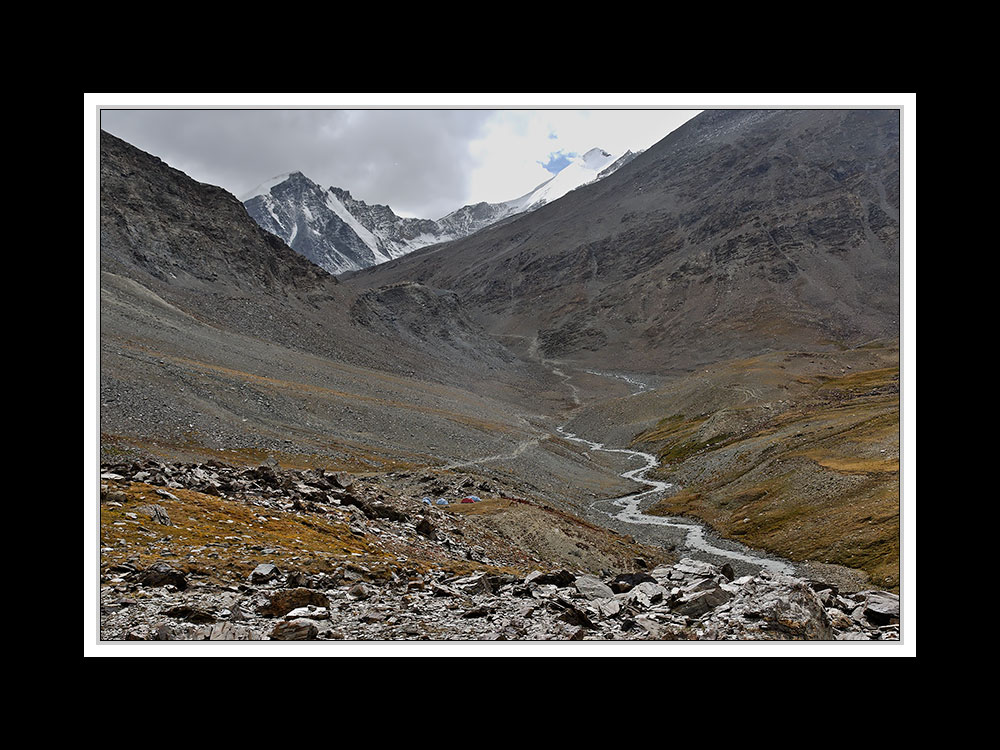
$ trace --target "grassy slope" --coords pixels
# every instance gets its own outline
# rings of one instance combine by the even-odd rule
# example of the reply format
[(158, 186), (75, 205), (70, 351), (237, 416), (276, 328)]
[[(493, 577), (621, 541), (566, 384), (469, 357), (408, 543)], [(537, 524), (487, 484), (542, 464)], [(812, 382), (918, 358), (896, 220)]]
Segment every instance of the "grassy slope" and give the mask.
[[(101, 563), (103, 571), (126, 562), (141, 570), (160, 559), (210, 584), (229, 585), (243, 582), (258, 563), (273, 562), (281, 569), (315, 573), (331, 573), (341, 566), (360, 565), (372, 577), (390, 579), (394, 573), (422, 574), (434, 568), (458, 575), (478, 570), (523, 576), (535, 568), (568, 567), (596, 572), (604, 568), (630, 572), (638, 557), (653, 565), (676, 560), (674, 556), (554, 509), (522, 501), (486, 496), (479, 504), (451, 504), (434, 520), (469, 545), (481, 545), (497, 564), (491, 565), (466, 559), (411, 532), (405, 539), (392, 534), (354, 534), (349, 527), (349, 513), (323, 506), (317, 511), (284, 511), (184, 489), (169, 488), (170, 498), (157, 494), (159, 487), (141, 482), (107, 480), (100, 507)], [(414, 523), (419, 519), (421, 487), (415, 486), (403, 490), (373, 476), (371, 491), (409, 514)], [(162, 527), (150, 519), (141, 508), (154, 504), (161, 507), (175, 525)], [(391, 526), (385, 521), (372, 521), (369, 526)]]
[(891, 363), (891, 350), (888, 365), (854, 373), (839, 365), (829, 374), (795, 372), (796, 368), (758, 359), (734, 364), (735, 369), (755, 370), (753, 382), (786, 383), (780, 387), (795, 394), (794, 398), (763, 403), (757, 400), (695, 415), (673, 414), (636, 437), (634, 444), (656, 451), (664, 465), (658, 473), (684, 487), (679, 493), (658, 503), (649, 512), (663, 515), (684, 514), (702, 518), (724, 535), (796, 560), (838, 564), (865, 571), (879, 588), (899, 588), (899, 365)]

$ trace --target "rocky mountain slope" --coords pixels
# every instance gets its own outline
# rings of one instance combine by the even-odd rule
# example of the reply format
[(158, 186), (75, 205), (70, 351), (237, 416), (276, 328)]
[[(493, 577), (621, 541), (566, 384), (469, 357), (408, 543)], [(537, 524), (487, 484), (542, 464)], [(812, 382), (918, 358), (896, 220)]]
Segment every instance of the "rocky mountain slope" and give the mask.
[(608, 176), (636, 156), (631, 151), (616, 159), (606, 151), (596, 148), (571, 160), (563, 170), (525, 195), (509, 201), (494, 204), (483, 202), (464, 206), (437, 220), (399, 217), (386, 205), (371, 205), (353, 198), (348, 191), (335, 187), (323, 188), (298, 171), (272, 178), (241, 198), (251, 216), (263, 228), (282, 239), (297, 252), (331, 274), (359, 270), (399, 257), (426, 246), (465, 237), (502, 220), (537, 208), (559, 198), (580, 186)]
[(244, 203), (251, 217), (263, 228), (282, 239), (298, 253), (332, 274), (368, 267), (402, 255), (413, 250), (448, 238), (434, 221), (397, 217), (388, 206), (378, 205), (371, 206), (352, 197), (349, 192), (333, 187), (325, 190), (298, 171), (269, 181), (244, 198)]
[(564, 406), (565, 390), (547, 368), (518, 359), (470, 318), (457, 296), (414, 283), (360, 290), (348, 289), (255, 224), (237, 200), (218, 188), (201, 184), (108, 134), (102, 134), (100, 405), (102, 450), (109, 458), (133, 453), (254, 463), (273, 453), (288, 465), (320, 465), (334, 469), (438, 465), (483, 461), (489, 470), (511, 477), (525, 464), (534, 464), (529, 483), (569, 500), (567, 477), (574, 476), (575, 490), (604, 491), (629, 485), (596, 463), (564, 448), (544, 425), (546, 416)]
[(569, 193), (557, 202), (444, 246), (428, 248), (351, 276), (346, 283), (370, 286), (406, 279), (459, 293), (487, 329), (528, 350), (534, 341), (542, 355), (601, 366), (607, 362), (628, 362), (633, 371), (660, 372), (775, 349), (849, 346), (896, 335), (899, 328), (899, 113), (891, 110), (718, 111), (700, 114), (606, 178)]

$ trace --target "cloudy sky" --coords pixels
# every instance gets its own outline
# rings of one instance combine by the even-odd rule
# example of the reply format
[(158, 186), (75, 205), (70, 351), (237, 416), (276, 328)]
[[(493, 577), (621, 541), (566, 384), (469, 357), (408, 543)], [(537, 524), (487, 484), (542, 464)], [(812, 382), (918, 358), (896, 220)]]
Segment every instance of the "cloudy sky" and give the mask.
[[(101, 103), (100, 127), (155, 156), (200, 181), (221, 186), (239, 197), (276, 175), (299, 170), (323, 187), (334, 186), (349, 190), (356, 199), (390, 205), (397, 214), (436, 219), (463, 205), (480, 201), (498, 202), (519, 197), (552, 176), (571, 159), (597, 146), (616, 155), (649, 147), (696, 114), (698, 110), (656, 107), (641, 99), (612, 109), (562, 108), (517, 109), (445, 108), (409, 102), (398, 108), (320, 108), (312, 101), (306, 107), (225, 109), (204, 99), (191, 104), (175, 101), (166, 106), (139, 99), (116, 101), (113, 95)], [(453, 103), (451, 107), (482, 105)], [(258, 107), (275, 107), (271, 104), (252, 104)]]

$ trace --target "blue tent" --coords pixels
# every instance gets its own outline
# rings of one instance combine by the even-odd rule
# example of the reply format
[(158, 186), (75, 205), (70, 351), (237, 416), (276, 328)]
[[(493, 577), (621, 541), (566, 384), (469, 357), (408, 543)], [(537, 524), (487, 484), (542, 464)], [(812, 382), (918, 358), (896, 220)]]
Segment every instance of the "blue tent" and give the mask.
[(447, 500), (443, 498), (439, 498), (436, 502), (437, 505), (447, 505), (449, 504)]
[(428, 497), (424, 497), (421, 502), (428, 505), (431, 505), (432, 503), (431, 499)]

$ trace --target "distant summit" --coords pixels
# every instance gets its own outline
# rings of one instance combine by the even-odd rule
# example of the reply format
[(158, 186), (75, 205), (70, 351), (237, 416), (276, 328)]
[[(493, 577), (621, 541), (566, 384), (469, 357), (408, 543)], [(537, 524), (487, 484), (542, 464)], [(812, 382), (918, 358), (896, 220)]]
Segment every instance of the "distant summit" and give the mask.
[(572, 160), (556, 175), (521, 197), (501, 203), (482, 202), (465, 206), (437, 220), (398, 217), (388, 205), (371, 205), (353, 198), (349, 191), (336, 187), (323, 188), (298, 171), (275, 176), (241, 197), (251, 217), (264, 229), (279, 237), (291, 247), (317, 265), (333, 274), (355, 271), (385, 262), (432, 244), (463, 238), (509, 217), (538, 208), (583, 185), (607, 176), (636, 156), (631, 151), (617, 158), (601, 148), (594, 148)]

